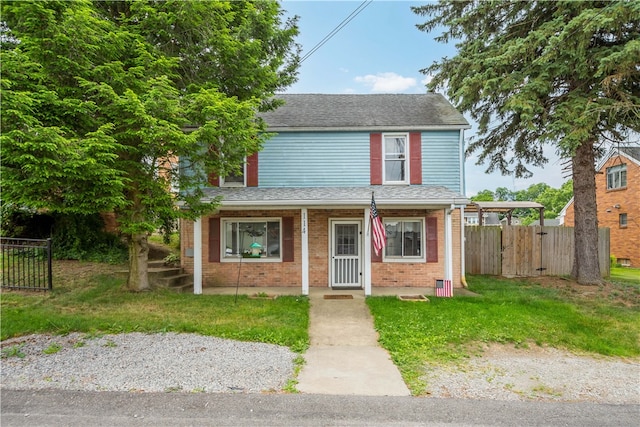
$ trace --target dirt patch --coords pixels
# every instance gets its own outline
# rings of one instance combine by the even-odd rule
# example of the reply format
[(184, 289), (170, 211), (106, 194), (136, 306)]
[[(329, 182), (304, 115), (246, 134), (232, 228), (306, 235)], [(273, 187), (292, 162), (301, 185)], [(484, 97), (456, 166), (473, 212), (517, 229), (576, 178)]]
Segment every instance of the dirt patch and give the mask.
[(433, 397), (532, 401), (585, 401), (615, 404), (640, 404), (640, 391), (637, 380), (640, 376), (640, 358), (627, 359), (577, 354), (553, 348), (534, 346), (527, 348), (516, 348), (510, 345), (491, 344), (482, 349), (481, 355), (475, 356), (461, 364), (442, 366), (428, 366), (424, 378), (427, 384), (427, 395)]
[(52, 266), (54, 282), (69, 282), (84, 281), (96, 275), (105, 274), (110, 274), (127, 268), (125, 265), (117, 265), (93, 262), (87, 262), (72, 260), (54, 260)]
[(604, 282), (600, 285), (583, 285), (579, 284), (574, 280), (567, 278), (552, 276), (542, 276), (533, 278), (515, 278), (511, 280), (519, 281), (524, 286), (533, 284), (537, 284), (544, 288), (556, 289), (565, 297), (576, 300), (590, 301), (602, 301), (606, 300), (610, 303), (627, 307), (640, 307), (640, 287), (610, 282)]

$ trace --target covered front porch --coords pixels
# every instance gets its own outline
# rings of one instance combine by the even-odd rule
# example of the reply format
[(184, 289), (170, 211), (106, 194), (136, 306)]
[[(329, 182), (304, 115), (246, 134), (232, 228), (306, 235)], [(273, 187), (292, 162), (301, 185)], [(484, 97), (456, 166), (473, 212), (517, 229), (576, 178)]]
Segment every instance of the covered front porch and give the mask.
[[(462, 254), (463, 240), (461, 220), (465, 200), (456, 193), (441, 187), (412, 186), (402, 187), (369, 186), (346, 188), (300, 188), (296, 189), (266, 188), (211, 188), (212, 200), (222, 199), (217, 212), (192, 223), (184, 245), (187, 269), (194, 272), (194, 294), (223, 292), (216, 288), (233, 288), (233, 284), (250, 289), (244, 293), (258, 293), (284, 285), (283, 295), (307, 295), (316, 289), (333, 292), (357, 290), (365, 295), (395, 294), (405, 285), (412, 289), (404, 294), (434, 294), (436, 279), (448, 280), (458, 289), (464, 274)], [(225, 225), (234, 223), (240, 230), (244, 226), (258, 223), (267, 230), (267, 222), (281, 238), (274, 251), (266, 240), (261, 242), (271, 252), (258, 254), (256, 258), (246, 258), (237, 253), (239, 247), (228, 233), (225, 241)], [(399, 231), (392, 232), (385, 255), (372, 253), (371, 227), (370, 222), (372, 196), (375, 196), (378, 211), (388, 227), (404, 227)]]

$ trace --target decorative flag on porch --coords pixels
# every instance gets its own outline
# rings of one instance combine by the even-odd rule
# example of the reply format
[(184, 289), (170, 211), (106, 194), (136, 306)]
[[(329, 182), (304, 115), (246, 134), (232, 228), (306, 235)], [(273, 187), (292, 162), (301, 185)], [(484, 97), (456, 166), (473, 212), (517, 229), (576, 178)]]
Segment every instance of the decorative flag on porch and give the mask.
[(379, 217), (377, 209), (375, 202), (373, 192), (372, 194), (371, 207), (370, 212), (370, 216), (372, 224), (373, 235), (373, 245), (376, 255), (379, 255), (381, 249), (386, 246), (386, 231), (380, 217)]
[(438, 279), (436, 282), (436, 286), (435, 293), (436, 297), (453, 297), (453, 292), (452, 281), (447, 279), (443, 280)]

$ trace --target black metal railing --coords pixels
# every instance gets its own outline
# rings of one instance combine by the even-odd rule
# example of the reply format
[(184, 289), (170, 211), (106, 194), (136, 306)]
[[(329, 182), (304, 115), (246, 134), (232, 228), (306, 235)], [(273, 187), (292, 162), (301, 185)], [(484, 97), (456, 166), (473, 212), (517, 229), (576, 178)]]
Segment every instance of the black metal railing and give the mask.
[(52, 262), (51, 239), (0, 238), (1, 284), (1, 288), (39, 290), (52, 290)]

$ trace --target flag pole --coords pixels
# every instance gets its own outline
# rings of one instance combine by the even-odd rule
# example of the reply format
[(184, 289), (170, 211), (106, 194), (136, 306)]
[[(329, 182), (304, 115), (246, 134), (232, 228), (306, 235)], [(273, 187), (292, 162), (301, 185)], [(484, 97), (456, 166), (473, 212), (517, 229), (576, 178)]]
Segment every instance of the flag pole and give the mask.
[[(366, 236), (369, 236), (370, 234), (369, 232), (370, 230), (372, 218), (371, 217), (371, 213), (370, 211), (369, 216), (367, 223)], [(372, 201), (374, 198), (374, 191), (372, 191)], [(369, 204), (369, 208), (371, 205), (372, 204)]]

